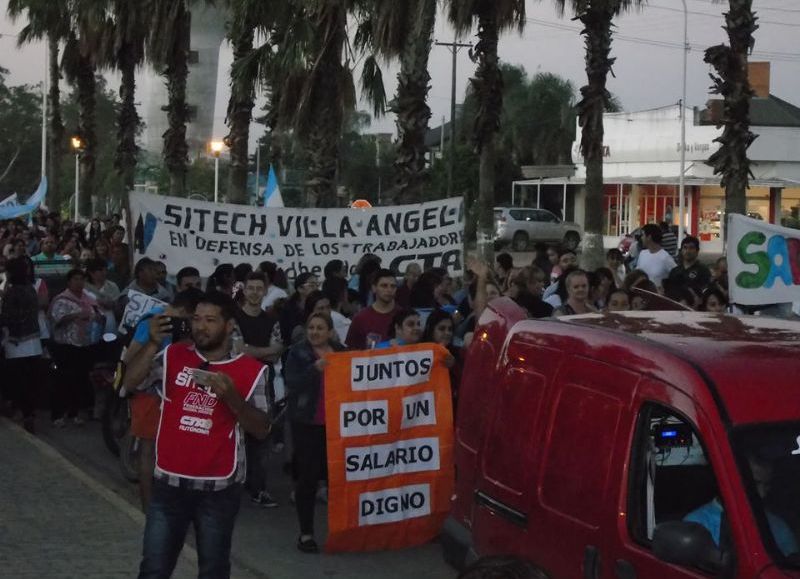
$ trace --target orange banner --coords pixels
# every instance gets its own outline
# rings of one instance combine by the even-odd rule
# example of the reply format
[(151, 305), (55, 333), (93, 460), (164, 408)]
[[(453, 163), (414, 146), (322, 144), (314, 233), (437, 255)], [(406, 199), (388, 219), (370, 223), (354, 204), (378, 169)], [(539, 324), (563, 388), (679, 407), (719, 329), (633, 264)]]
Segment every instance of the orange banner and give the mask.
[(329, 534), (325, 548), (327, 552), (368, 551), (405, 548), (426, 543), (437, 536), (449, 511), (454, 482), (453, 455), (453, 422), (449, 372), (445, 364), (448, 351), (437, 344), (427, 343), (386, 349), (350, 352), (330, 355), (325, 372), (325, 399), (329, 492)]

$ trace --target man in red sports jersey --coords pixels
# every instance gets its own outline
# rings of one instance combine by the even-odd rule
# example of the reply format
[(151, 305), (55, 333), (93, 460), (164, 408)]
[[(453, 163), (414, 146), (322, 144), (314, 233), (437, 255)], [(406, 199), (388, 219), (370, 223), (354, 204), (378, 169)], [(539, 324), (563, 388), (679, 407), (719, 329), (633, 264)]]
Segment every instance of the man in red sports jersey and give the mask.
[[(139, 579), (169, 577), (174, 569), (190, 523), (194, 523), (197, 539), (199, 578), (224, 579), (230, 577), (230, 554), (233, 529), (240, 502), (241, 489), (246, 473), (243, 430), (263, 440), (268, 434), (265, 366), (253, 357), (231, 353), (231, 343), (236, 307), (230, 296), (210, 292), (200, 300), (192, 319), (192, 343), (171, 344), (154, 364), (163, 367), (162, 407), (156, 444), (156, 462), (151, 501), (148, 509)], [(150, 341), (129, 364), (125, 379), (125, 386), (139, 384), (141, 375), (150, 369), (153, 357), (171, 328), (169, 318), (163, 315), (152, 318), (150, 326)]]

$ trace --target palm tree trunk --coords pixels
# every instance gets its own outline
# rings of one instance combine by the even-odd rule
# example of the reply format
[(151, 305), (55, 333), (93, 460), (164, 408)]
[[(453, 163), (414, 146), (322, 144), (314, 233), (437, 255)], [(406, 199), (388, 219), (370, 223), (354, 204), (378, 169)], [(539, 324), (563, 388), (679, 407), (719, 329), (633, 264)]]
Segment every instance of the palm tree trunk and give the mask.
[(714, 83), (712, 90), (724, 97), (722, 124), (724, 125), (723, 133), (716, 141), (722, 145), (708, 160), (715, 173), (723, 175), (721, 183), (726, 192), (726, 213), (746, 214), (747, 207), (746, 192), (749, 185), (750, 167), (747, 151), (756, 137), (750, 130), (750, 101), (753, 93), (749, 83), (748, 66), (748, 55), (754, 44), (754, 33), (758, 28), (755, 15), (752, 10), (752, 0), (729, 0), (729, 10), (726, 15), (726, 28), (731, 47), (721, 45), (710, 47), (705, 54), (704, 61), (712, 65), (719, 76), (712, 76)]
[(395, 164), (398, 173), (397, 189), (403, 203), (417, 203), (421, 200), (426, 173), (426, 156), (428, 151), (425, 142), (431, 111), (427, 104), (427, 97), (430, 87), (431, 78), (428, 69), (428, 61), (431, 49), (436, 16), (436, 0), (418, 0), (412, 26), (412, 30), (401, 57), (401, 70), (398, 74), (398, 85), (395, 109), (397, 113), (396, 123), (399, 139)]
[(578, 113), (582, 129), (581, 148), (586, 169), (585, 198), (585, 232), (583, 240), (582, 264), (584, 268), (593, 270), (604, 265), (605, 259), (602, 233), (604, 217), (603, 144), (604, 136), (603, 115), (611, 96), (606, 88), (607, 78), (615, 59), (611, 58), (613, 9), (609, 6), (590, 6), (588, 10), (580, 14), (579, 18), (583, 24), (585, 37), (587, 85), (581, 88), (582, 99), (578, 104)]
[(96, 89), (95, 68), (90, 57), (81, 56), (79, 58), (77, 79), (79, 112), (78, 131), (83, 143), (83, 149), (80, 159), (80, 214), (84, 217), (90, 217), (96, 200), (95, 181), (97, 144), (96, 123)]
[(503, 83), (499, 65), (498, 49), (499, 35), (499, 27), (494, 9), (489, 2), (483, 10), (478, 19), (478, 42), (474, 50), (478, 60), (478, 65), (475, 77), (471, 82), (478, 99), (478, 112), (475, 123), (474, 138), (475, 145), (480, 157), (480, 166), (479, 187), (477, 203), (477, 252), (480, 258), (492, 264), (494, 255), (493, 240), (495, 226), (493, 218), (496, 155), (495, 148), (496, 135), (499, 131), (503, 104)]
[(63, 155), (64, 129), (61, 113), (60, 96), (60, 85), (61, 75), (59, 69), (59, 49), (58, 40), (48, 35), (49, 67), (48, 124), (48, 138), (49, 142), (48, 155), (48, 205), (52, 210), (59, 211), (62, 201), (60, 186), (61, 163)]
[(117, 121), (118, 125), (118, 143), (115, 162), (115, 167), (122, 178), (127, 193), (132, 190), (134, 186), (135, 172), (139, 148), (136, 143), (136, 138), (140, 125), (140, 118), (137, 112), (135, 102), (135, 93), (136, 89), (135, 78), (136, 59), (133, 47), (128, 45), (122, 47), (120, 51), (119, 66), (121, 73), (121, 83), (119, 91), (121, 103), (118, 113)]
[(170, 56), (167, 62), (163, 75), (167, 80), (168, 98), (167, 112), (169, 127), (164, 134), (164, 156), (170, 179), (170, 194), (174, 196), (184, 196), (186, 191), (186, 178), (188, 158), (188, 146), (186, 140), (186, 125), (188, 117), (188, 107), (186, 101), (187, 78), (189, 73), (188, 62), (190, 46), (190, 38), (191, 16), (182, 0), (176, 22), (175, 36)]
[(309, 207), (334, 207), (338, 205), (337, 188), (337, 174), (344, 113), (344, 71), (341, 59), (346, 37), (347, 13), (344, 3), (336, 1), (323, 8), (323, 19), (328, 29), (319, 33), (321, 45), (316, 53), (319, 57), (315, 66), (318, 70), (312, 73), (315, 80), (308, 96), (311, 102), (311, 112), (308, 118), (313, 124), (309, 130), (304, 144), (309, 156), (309, 176), (306, 186), (306, 190)]
[(334, 103), (320, 109), (318, 120), (306, 141), (305, 146), (309, 159), (308, 180), (306, 186), (308, 207), (335, 207), (339, 205), (337, 194), (337, 173), (339, 154), (339, 143), (341, 135), (342, 119), (341, 108)]
[[(248, 154), (249, 132), (255, 96), (255, 78), (249, 78), (245, 80), (231, 81), (231, 92), (226, 119), (230, 128), (228, 137), (231, 159), (228, 194), (230, 203), (244, 204), (248, 202), (247, 183), (249, 160)], [(252, 51), (254, 39), (254, 28), (246, 25), (244, 30), (233, 39), (234, 59), (233, 68)]]

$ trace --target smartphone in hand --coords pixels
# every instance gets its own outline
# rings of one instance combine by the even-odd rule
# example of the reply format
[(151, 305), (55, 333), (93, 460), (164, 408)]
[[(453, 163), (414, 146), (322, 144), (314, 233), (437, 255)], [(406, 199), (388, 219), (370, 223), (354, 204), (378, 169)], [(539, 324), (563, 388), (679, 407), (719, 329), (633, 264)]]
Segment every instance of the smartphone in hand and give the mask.
[(198, 369), (191, 369), (191, 374), (192, 378), (197, 386), (201, 386), (207, 389), (211, 387), (211, 377), (217, 373)]
[(171, 317), (171, 332), (172, 342), (175, 343), (179, 342), (191, 335), (191, 321), (189, 318), (181, 317)]

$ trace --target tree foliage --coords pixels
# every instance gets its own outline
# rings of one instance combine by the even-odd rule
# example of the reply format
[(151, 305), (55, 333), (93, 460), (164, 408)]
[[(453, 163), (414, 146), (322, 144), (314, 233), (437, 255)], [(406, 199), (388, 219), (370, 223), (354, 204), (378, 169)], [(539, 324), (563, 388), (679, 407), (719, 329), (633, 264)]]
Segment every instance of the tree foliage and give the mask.
[(7, 70), (0, 67), (0, 198), (12, 193), (18, 193), (21, 199), (26, 199), (36, 188), (40, 179), (41, 117), (41, 94), (35, 87), (24, 85), (11, 87), (6, 84)]
[(58, 205), (63, 197), (59, 188), (61, 159), (64, 151), (64, 129), (60, 105), (60, 83), (61, 77), (59, 65), (59, 42), (68, 39), (71, 28), (68, 0), (9, 0), (8, 13), (13, 21), (25, 17), (26, 23), (20, 33), (18, 41), (20, 46), (36, 40), (46, 39), (48, 44), (48, 69), (49, 83), (48, 108), (48, 148), (47, 173), (50, 178), (50, 184), (48, 194), (52, 204)]
[[(124, 183), (115, 167), (116, 151), (113, 145), (117, 139), (116, 121), (118, 116), (120, 104), (115, 93), (109, 89), (103, 76), (96, 76), (95, 81), (96, 87), (94, 112), (97, 127), (96, 137), (98, 145), (95, 160), (95, 204), (92, 208), (92, 199), (86, 199), (85, 211), (81, 212), (83, 217), (89, 216), (93, 211), (103, 213), (107, 204), (119, 207), (126, 191)], [(79, 89), (75, 88), (67, 94), (63, 104), (64, 121), (69, 135), (77, 132), (80, 122), (81, 97)], [(74, 191), (74, 156), (70, 154), (63, 157), (61, 171), (61, 187), (63, 191), (70, 193)], [(72, 211), (64, 199), (61, 208), (66, 211)], [(81, 188), (81, 198), (85, 191)]]

